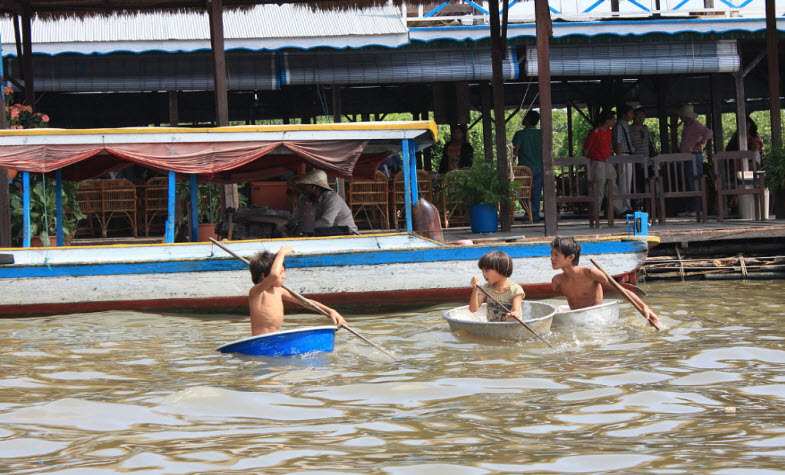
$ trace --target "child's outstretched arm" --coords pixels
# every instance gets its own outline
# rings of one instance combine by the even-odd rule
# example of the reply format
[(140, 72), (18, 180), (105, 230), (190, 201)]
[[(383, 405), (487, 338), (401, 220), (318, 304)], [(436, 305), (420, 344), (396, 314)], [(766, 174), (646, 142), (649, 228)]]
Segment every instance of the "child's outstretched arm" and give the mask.
[[(332, 320), (334, 324), (340, 327), (346, 324), (346, 322), (342, 315), (334, 309), (312, 299), (306, 299), (305, 300), (315, 307), (323, 311)], [(288, 291), (284, 289), (282, 295), (282, 296), (286, 301), (303, 306), (301, 302)]]
[(473, 276), (471, 280), (471, 284), (472, 290), (470, 295), (469, 304), (469, 309), (471, 312), (475, 312), (479, 309), (481, 305), (485, 300), (485, 296), (479, 291), (478, 287), (479, 283), (477, 277)]

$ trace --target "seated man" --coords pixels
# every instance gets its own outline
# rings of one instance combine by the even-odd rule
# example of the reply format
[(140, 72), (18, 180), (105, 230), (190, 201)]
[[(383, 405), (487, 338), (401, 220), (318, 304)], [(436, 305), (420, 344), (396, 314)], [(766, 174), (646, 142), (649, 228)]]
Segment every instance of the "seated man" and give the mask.
[(354, 221), (351, 210), (344, 200), (335, 192), (329, 186), (326, 173), (321, 170), (313, 170), (305, 175), (292, 180), (292, 185), (301, 194), (298, 198), (292, 224), (295, 235), (335, 235), (358, 234), (358, 229)]

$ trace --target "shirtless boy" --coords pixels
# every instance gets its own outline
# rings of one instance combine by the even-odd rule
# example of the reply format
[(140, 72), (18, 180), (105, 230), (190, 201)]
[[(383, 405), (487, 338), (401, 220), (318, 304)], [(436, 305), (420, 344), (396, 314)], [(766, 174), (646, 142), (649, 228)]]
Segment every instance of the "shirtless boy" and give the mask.
[[(264, 252), (257, 253), (250, 261), (250, 271), (254, 285), (249, 292), (249, 302), (252, 336), (279, 331), (283, 323), (284, 317), (284, 301), (292, 303), (300, 303), (289, 291), (283, 288), (285, 277), (285, 270), (283, 264), (285, 256), (293, 250), (289, 247), (283, 247), (275, 254)], [(343, 317), (335, 310), (312, 300), (308, 301), (315, 306), (323, 310), (327, 313), (335, 325), (340, 326), (346, 323)]]
[[(598, 305), (603, 302), (604, 294), (603, 286), (608, 287), (610, 283), (603, 273), (597, 269), (579, 266), (580, 253), (581, 249), (573, 238), (562, 238), (556, 237), (551, 244), (551, 263), (553, 269), (563, 271), (552, 278), (552, 283), (554, 291), (565, 296), (571, 309), (578, 309)], [(627, 296), (643, 308), (649, 321), (656, 326), (659, 322), (658, 318), (652, 310), (632, 292), (627, 291)]]

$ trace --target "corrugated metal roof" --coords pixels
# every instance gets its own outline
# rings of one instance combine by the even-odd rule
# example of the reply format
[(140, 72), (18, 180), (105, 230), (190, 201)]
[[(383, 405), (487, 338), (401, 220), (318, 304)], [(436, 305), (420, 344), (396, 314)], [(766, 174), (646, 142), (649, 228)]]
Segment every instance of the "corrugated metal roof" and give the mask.
[[(398, 7), (386, 7), (340, 11), (314, 11), (302, 6), (286, 4), (282, 5), (259, 5), (247, 10), (231, 10), (224, 13), (225, 39), (265, 39), (355, 36), (376, 36), (406, 34), (408, 30)], [(117, 42), (142, 41), (199, 40), (209, 39), (209, 23), (207, 13), (185, 13), (142, 13), (135, 15), (115, 15), (110, 17), (68, 18), (54, 21), (35, 19), (32, 25), (34, 43)], [(0, 23), (0, 34), (4, 44), (12, 44), (14, 36), (13, 24), (9, 18), (4, 18)]]

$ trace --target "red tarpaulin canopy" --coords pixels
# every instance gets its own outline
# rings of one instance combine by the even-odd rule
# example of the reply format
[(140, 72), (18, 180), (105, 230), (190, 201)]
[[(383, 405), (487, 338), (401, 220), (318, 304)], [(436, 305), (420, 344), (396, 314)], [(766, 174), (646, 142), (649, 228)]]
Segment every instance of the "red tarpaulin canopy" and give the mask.
[(318, 141), (287, 141), (164, 143), (95, 145), (9, 145), (0, 147), (0, 167), (37, 173), (46, 173), (62, 169), (65, 180), (78, 180), (96, 177), (110, 170), (116, 170), (132, 164), (162, 171), (172, 171), (185, 174), (196, 174), (211, 180), (230, 182), (247, 181), (273, 176), (279, 171), (295, 170), (303, 161), (336, 176), (372, 175), (378, 164), (386, 158), (386, 154), (361, 155), (367, 142), (362, 140), (322, 140)]

